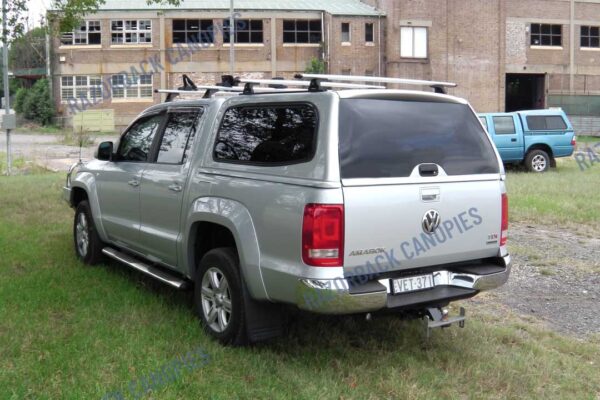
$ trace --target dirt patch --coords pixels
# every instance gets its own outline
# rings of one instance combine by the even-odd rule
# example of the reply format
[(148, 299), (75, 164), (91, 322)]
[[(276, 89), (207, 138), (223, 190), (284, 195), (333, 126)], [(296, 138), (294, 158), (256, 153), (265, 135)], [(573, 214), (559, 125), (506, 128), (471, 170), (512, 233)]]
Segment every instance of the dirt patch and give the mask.
[(501, 288), (491, 293), (487, 299), (499, 302), (525, 315), (534, 316), (559, 332), (583, 336), (600, 333), (600, 319), (598, 315), (600, 303), (600, 239), (591, 238), (560, 228), (543, 227), (527, 225), (511, 224), (509, 236), (509, 249), (513, 258), (513, 269), (509, 281)]

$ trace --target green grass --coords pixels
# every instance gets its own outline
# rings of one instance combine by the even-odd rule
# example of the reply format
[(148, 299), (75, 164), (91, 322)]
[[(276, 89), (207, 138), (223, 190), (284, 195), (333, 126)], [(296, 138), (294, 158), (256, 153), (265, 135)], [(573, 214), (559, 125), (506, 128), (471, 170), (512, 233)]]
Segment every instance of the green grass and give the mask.
[[(209, 363), (203, 367), (182, 373), (181, 378), (146, 396), (155, 399), (248, 399), (263, 398), (348, 399), (428, 398), (596, 399), (600, 393), (600, 338), (580, 340), (549, 332), (506, 311), (499, 313), (478, 300), (465, 330), (436, 331), (430, 343), (424, 348), (418, 322), (401, 322), (393, 317), (375, 317), (370, 324), (359, 318), (331, 318), (299, 314), (286, 336), (272, 343), (248, 348), (229, 348), (218, 345), (202, 332), (192, 311), (190, 293), (173, 291), (122, 266), (113, 264), (90, 268), (79, 263), (74, 256), (71, 231), (73, 213), (61, 199), (62, 173), (0, 178), (0, 372), (0, 399), (77, 399), (100, 398), (109, 391), (125, 390), (129, 382), (157, 371), (176, 357), (201, 348), (210, 356)], [(510, 199), (520, 205), (516, 189)]]
[(593, 143), (600, 142), (600, 137), (596, 136), (577, 136), (577, 142), (580, 143)]
[(507, 171), (507, 187), (509, 199), (509, 214), (511, 220), (549, 225), (559, 224), (583, 230), (595, 230), (600, 228), (600, 198), (600, 164), (598, 163), (582, 171), (574, 160), (570, 159), (557, 159), (557, 168), (542, 174), (523, 172)]

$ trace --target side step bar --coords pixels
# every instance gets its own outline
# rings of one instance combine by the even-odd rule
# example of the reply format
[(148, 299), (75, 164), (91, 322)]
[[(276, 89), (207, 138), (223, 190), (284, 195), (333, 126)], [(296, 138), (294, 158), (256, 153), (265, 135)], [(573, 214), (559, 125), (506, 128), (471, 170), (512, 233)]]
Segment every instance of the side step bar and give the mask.
[(183, 279), (169, 274), (169, 273), (146, 264), (129, 255), (109, 247), (106, 247), (101, 250), (103, 254), (145, 274), (150, 276), (177, 289), (183, 289), (187, 286), (187, 282)]

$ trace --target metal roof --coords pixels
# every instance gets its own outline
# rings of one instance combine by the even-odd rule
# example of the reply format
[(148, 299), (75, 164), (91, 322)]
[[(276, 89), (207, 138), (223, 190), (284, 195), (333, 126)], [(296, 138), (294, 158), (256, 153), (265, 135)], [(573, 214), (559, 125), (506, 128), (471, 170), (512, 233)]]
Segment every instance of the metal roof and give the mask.
[[(235, 11), (323, 11), (333, 15), (364, 16), (371, 16), (386, 15), (379, 11), (375, 8), (358, 0), (279, 0), (275, 1), (269, 0), (235, 0)], [(107, 0), (99, 6), (99, 11), (126, 10), (194, 10), (229, 11), (229, 0), (182, 0), (178, 6), (166, 4), (158, 4), (154, 3), (149, 5), (146, 0)]]

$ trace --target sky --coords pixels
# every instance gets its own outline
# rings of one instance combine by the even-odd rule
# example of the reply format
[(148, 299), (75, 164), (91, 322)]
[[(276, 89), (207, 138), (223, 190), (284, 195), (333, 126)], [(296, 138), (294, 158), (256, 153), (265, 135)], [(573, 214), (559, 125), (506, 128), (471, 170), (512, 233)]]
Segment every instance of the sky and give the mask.
[(40, 25), (40, 20), (41, 16), (45, 15), (47, 8), (51, 5), (51, 0), (28, 0), (28, 9), (29, 27), (32, 28)]

